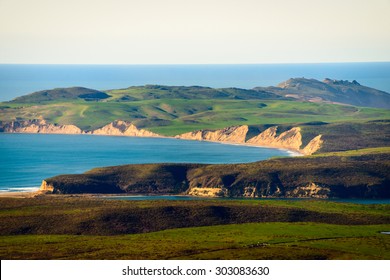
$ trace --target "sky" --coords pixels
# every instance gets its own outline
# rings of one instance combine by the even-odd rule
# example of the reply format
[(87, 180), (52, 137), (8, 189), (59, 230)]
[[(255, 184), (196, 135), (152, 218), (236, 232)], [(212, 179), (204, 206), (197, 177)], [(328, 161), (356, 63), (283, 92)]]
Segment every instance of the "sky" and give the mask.
[(378, 61), (390, 61), (390, 0), (293, 0), (104, 0), (0, 0), (0, 63), (45, 64), (237, 64), (276, 63), (351, 62)]

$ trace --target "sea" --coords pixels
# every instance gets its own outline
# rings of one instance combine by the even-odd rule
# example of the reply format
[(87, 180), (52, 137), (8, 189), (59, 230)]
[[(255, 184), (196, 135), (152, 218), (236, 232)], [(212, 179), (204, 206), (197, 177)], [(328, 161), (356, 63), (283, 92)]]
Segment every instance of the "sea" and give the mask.
[(322, 80), (326, 78), (346, 80), (356, 80), (363, 85), (385, 91), (390, 93), (390, 62), (372, 62), (370, 63), (323, 63), (301, 64), (258, 64), (218, 65), (40, 65), (0, 64), (0, 101), (7, 101), (19, 96), (41, 90), (54, 88), (79, 86), (102, 90), (115, 89), (148, 84), (191, 86), (194, 85), (220, 88), (233, 87), (248, 89), (259, 86), (274, 86), (290, 78), (302, 77)]
[[(390, 92), (390, 62), (374, 62), (372, 63), (324, 63), (302, 64), (262, 64), (220, 65), (40, 65), (0, 64), (0, 102), (11, 100), (16, 97), (41, 90), (63, 87), (81, 86), (101, 90), (115, 89), (150, 84), (191, 86), (195, 85), (219, 88), (234, 87), (248, 89), (259, 86), (274, 86), (290, 78), (298, 77), (313, 78), (320, 80), (327, 78), (345, 80), (356, 80), (363, 85)], [(216, 163), (236, 163), (257, 161), (276, 156), (292, 156), (288, 151), (283, 150), (171, 139), (119, 137), (78, 135), (4, 134), (0, 134), (0, 191), (18, 191), (35, 190), (43, 179), (60, 174), (85, 172), (93, 167), (137, 163), (172, 162)]]

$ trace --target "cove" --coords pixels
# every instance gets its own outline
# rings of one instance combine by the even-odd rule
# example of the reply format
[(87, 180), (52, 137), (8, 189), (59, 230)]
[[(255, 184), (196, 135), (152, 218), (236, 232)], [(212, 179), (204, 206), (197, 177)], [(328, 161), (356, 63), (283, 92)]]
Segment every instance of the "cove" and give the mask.
[(0, 133), (0, 191), (19, 191), (34, 190), (39, 187), (43, 179), (62, 174), (71, 174), (82, 173), (96, 167), (130, 164), (155, 163), (200, 163), (211, 164), (234, 163), (245, 163), (259, 161), (278, 156), (293, 156), (294, 153), (279, 149), (196, 141), (165, 138), (122, 137), (114, 136), (30, 134), (6, 134)]

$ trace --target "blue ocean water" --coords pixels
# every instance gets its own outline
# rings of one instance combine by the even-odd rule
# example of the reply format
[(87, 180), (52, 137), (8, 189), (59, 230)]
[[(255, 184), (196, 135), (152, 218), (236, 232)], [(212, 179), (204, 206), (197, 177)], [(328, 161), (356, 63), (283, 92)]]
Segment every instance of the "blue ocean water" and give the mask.
[(252, 88), (258, 86), (273, 86), (292, 77), (300, 77), (313, 78), (321, 80), (327, 78), (349, 80), (356, 80), (364, 85), (390, 92), (390, 62), (380, 62), (378, 63), (330, 63), (308, 64), (264, 64), (242, 65), (14, 65), (0, 64), (0, 101), (7, 101), (19, 96), (40, 90), (62, 87), (81, 86), (102, 90), (122, 88), (137, 85), (153, 84), (170, 85), (180, 85), (189, 86), (194, 85), (215, 87), (219, 88), (226, 87)]
[(85, 172), (95, 167), (137, 163), (159, 163), (163, 162), (180, 163), (233, 163), (252, 162), (269, 158), (275, 156), (288, 156), (292, 153), (284, 150), (204, 142), (164, 138), (147, 138), (80, 135), (56, 135), (34, 134), (0, 134), (0, 191), (19, 191), (39, 187), (43, 179), (61, 174), (72, 174)]

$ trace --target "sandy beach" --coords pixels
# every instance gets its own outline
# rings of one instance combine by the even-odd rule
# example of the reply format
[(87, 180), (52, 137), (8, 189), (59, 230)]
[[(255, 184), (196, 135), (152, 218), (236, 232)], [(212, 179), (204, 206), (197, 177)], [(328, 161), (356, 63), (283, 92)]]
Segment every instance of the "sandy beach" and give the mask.
[(40, 190), (36, 190), (38, 191), (24, 191), (16, 192), (18, 191), (12, 192), (0, 192), (0, 198), (31, 198), (43, 195), (46, 193)]

